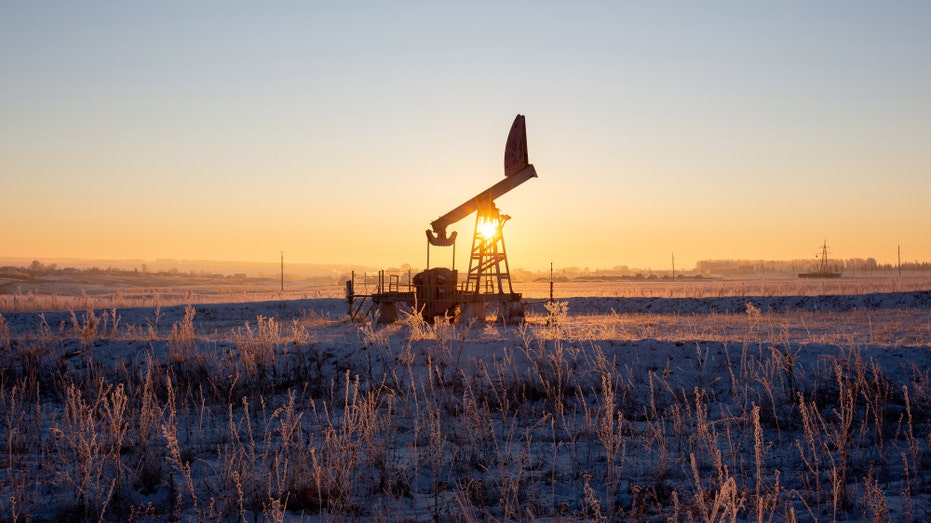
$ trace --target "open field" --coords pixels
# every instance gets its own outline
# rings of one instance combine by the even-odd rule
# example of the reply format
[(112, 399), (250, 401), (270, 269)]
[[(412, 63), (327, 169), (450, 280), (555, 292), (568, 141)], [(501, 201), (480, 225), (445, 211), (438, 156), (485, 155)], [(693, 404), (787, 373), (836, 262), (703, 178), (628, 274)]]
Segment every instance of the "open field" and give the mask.
[[(81, 310), (120, 307), (153, 307), (207, 303), (235, 303), (287, 299), (340, 298), (345, 296), (344, 280), (350, 276), (309, 281), (286, 281), (282, 289), (280, 281), (273, 278), (239, 278), (219, 275), (110, 273), (90, 274), (86, 271), (71, 273), (60, 271), (50, 274), (15, 274), (0, 275), (0, 312), (15, 311)], [(801, 279), (785, 275), (775, 275), (741, 278), (681, 279), (674, 281), (668, 279), (612, 281), (559, 281), (554, 284), (554, 297), (559, 298), (577, 296), (687, 298), (759, 296), (801, 296), (838, 295), (931, 290), (931, 277), (922, 272), (897, 278), (894, 273), (826, 280)], [(550, 283), (540, 281), (517, 281), (514, 286), (528, 299), (548, 298)], [(377, 272), (369, 273), (356, 273), (356, 292), (363, 294), (372, 290), (377, 283)], [(403, 285), (409, 281), (411, 273), (396, 273)]]
[(771, 280), (556, 284), (556, 303), (546, 305), (547, 283), (520, 286), (532, 303), (524, 325), (427, 325), (414, 316), (389, 326), (346, 321), (342, 289), (334, 284), (288, 289), (281, 295), (272, 283), (220, 292), (211, 286), (176, 297), (167, 287), (138, 303), (144, 291), (133, 288), (79, 294), (32, 289), (0, 297), (0, 521), (478, 521), (482, 520), (633, 521), (925, 521), (931, 516), (931, 292), (925, 279), (865, 279), (824, 282)]

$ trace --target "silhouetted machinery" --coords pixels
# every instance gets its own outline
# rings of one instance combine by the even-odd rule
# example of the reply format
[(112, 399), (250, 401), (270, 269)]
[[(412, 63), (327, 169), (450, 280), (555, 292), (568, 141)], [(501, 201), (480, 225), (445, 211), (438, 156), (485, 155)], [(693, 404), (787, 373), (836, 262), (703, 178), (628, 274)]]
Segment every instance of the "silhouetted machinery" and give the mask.
[[(349, 314), (355, 316), (362, 308), (367, 298), (371, 299), (371, 310), (377, 313), (379, 322), (388, 323), (396, 320), (399, 305), (406, 305), (417, 311), (428, 321), (445, 316), (463, 323), (475, 320), (484, 321), (488, 315), (494, 315), (498, 321), (517, 322), (523, 318), (522, 295), (513, 291), (502, 230), (510, 216), (502, 213), (495, 205), (495, 200), (525, 182), (537, 176), (534, 166), (529, 163), (525, 119), (523, 115), (517, 115), (511, 127), (506, 144), (504, 158), (505, 178), (432, 222), (427, 231), (427, 269), (408, 280), (407, 290), (403, 290), (397, 277), (385, 282), (382, 273), (372, 294), (355, 294), (353, 280), (347, 281), (347, 305)], [(446, 229), (475, 212), (476, 218), (467, 276), (461, 286), (455, 266), (455, 244), (457, 233)], [(430, 268), (430, 247), (452, 247), (453, 268), (438, 267)], [(362, 302), (357, 306), (352, 305), (358, 300)]]

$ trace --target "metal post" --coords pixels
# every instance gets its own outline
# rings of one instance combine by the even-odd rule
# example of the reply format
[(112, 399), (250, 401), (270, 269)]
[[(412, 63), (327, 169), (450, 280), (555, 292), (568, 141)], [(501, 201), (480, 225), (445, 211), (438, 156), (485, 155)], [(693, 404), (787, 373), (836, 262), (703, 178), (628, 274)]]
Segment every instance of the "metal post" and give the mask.
[(345, 290), (345, 296), (347, 308), (347, 315), (352, 317), (352, 308), (354, 300), (354, 270), (351, 273), (350, 279), (345, 282), (346, 289)]

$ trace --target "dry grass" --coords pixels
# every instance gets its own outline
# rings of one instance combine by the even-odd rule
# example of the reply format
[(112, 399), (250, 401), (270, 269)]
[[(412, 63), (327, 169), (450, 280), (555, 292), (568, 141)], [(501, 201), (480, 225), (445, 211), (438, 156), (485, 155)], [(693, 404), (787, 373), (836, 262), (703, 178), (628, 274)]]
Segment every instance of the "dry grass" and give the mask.
[[(766, 313), (750, 309), (744, 314), (574, 316), (564, 307), (557, 306), (517, 327), (424, 324), (416, 314), (392, 326), (337, 323), (311, 314), (287, 323), (268, 315), (225, 330), (200, 329), (194, 306), (168, 329), (142, 329), (128, 324), (116, 311), (73, 313), (70, 324), (40, 326), (35, 332), (15, 336), (0, 322), (0, 435), (4, 450), (0, 478), (0, 520), (282, 521), (285, 516), (310, 520), (454, 521), (507, 520), (595, 521), (672, 519), (681, 521), (920, 520), (931, 507), (931, 485), (926, 473), (931, 439), (931, 376), (923, 367), (890, 366), (870, 357), (867, 347), (931, 347), (927, 310)], [(95, 357), (109, 345), (133, 341), (147, 357), (109, 366)], [(675, 355), (662, 361), (650, 354)]]
[(114, 291), (103, 287), (94, 292), (82, 291), (76, 294), (57, 289), (53, 283), (26, 290), (20, 288), (10, 293), (0, 293), (0, 312), (11, 312), (104, 309), (139, 307), (165, 307), (181, 305), (220, 303), (243, 303), (261, 301), (330, 298), (344, 297), (344, 288), (338, 284), (314, 284), (300, 285), (290, 284), (283, 293), (275, 282), (262, 285), (239, 286), (235, 287), (212, 285), (145, 288), (131, 288)]

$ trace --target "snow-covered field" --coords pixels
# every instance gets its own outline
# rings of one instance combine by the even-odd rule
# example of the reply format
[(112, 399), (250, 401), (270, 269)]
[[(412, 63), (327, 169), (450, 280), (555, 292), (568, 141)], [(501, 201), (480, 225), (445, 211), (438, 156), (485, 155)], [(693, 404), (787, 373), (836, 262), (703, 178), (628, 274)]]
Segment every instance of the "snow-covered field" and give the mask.
[(562, 297), (549, 306), (537, 298), (524, 325), (427, 325), (414, 316), (389, 326), (347, 321), (342, 298), (323, 298), (57, 311), (0, 313), (0, 521), (214, 521), (375, 521), (590, 520), (923, 521), (931, 517), (931, 373), (931, 292), (785, 293), (771, 283), (768, 291), (738, 295), (722, 292), (592, 293), (587, 297)]

